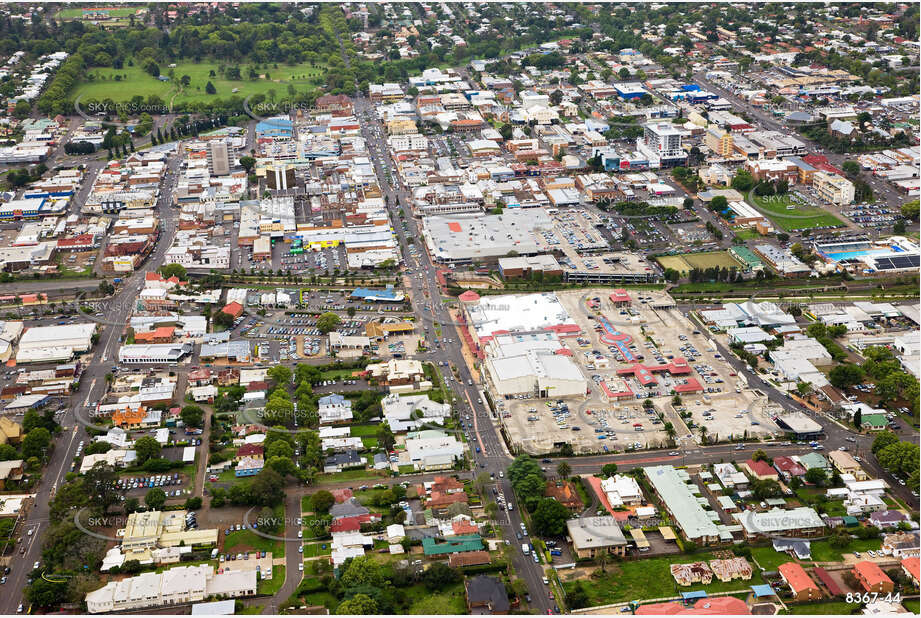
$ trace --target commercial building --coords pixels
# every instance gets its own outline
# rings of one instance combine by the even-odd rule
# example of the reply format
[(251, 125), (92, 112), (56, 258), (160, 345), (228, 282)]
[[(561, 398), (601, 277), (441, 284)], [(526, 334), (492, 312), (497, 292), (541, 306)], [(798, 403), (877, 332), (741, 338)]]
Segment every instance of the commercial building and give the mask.
[(839, 205), (844, 205), (852, 203), (855, 198), (855, 188), (852, 182), (841, 176), (821, 171), (817, 171), (813, 176), (813, 187), (816, 191), (819, 197), (827, 202)]
[(682, 148), (682, 137), (684, 132), (672, 123), (662, 122), (644, 125), (644, 137), (637, 140), (637, 149), (649, 157), (650, 167), (672, 167), (685, 164), (687, 160), (687, 154)]
[(96, 328), (96, 323), (80, 323), (61, 326), (38, 326), (27, 328), (20, 338), (18, 351), (16, 357), (17, 363), (51, 362), (68, 361), (77, 353), (88, 352), (92, 346), (92, 338)]
[(598, 554), (604, 552), (619, 556), (624, 556), (626, 552), (627, 542), (618, 522), (613, 516), (599, 516), (573, 519), (567, 520), (567, 531), (576, 555), (580, 558), (593, 558)]
[(698, 487), (692, 483), (686, 471), (677, 469), (668, 465), (643, 468), (653, 488), (659, 496), (677, 526), (687, 539), (700, 545), (706, 545), (718, 542), (720, 538), (720, 531), (714, 521), (704, 509), (694, 492), (700, 493)]
[(551, 229), (553, 225), (549, 215), (542, 209), (507, 209), (500, 215), (475, 215), (425, 216), (422, 221), (422, 232), (431, 255), (436, 261), (444, 263), (468, 263), (476, 259), (495, 259), (506, 256), (513, 251), (520, 255), (531, 255), (543, 252), (535, 233), (542, 229)]
[(521, 295), (502, 295), (478, 297), (474, 301), (464, 303), (467, 326), (474, 341), (482, 345), (493, 339), (496, 335), (514, 333), (554, 332), (559, 336), (569, 336), (578, 334), (582, 329), (575, 323), (554, 293), (536, 293)]
[(747, 539), (753, 539), (775, 535), (780, 535), (800, 537), (807, 537), (820, 535), (825, 530), (825, 523), (813, 508), (806, 507), (800, 507), (787, 510), (776, 508), (763, 512), (759, 512), (747, 510), (732, 516), (740, 523)]
[(193, 352), (193, 343), (169, 343), (167, 344), (138, 344), (124, 345), (119, 348), (119, 362), (125, 364), (173, 364), (177, 363)]

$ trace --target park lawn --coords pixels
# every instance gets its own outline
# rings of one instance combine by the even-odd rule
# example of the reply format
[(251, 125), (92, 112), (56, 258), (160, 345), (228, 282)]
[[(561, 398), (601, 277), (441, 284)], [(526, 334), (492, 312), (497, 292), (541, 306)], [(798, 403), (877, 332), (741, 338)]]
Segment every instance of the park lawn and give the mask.
[(386, 475), (377, 471), (362, 469), (355, 469), (329, 474), (325, 474), (318, 478), (318, 485), (332, 485), (347, 481), (378, 481)]
[(751, 548), (753, 558), (757, 560), (758, 564), (764, 569), (770, 571), (775, 571), (780, 564), (792, 561), (796, 561), (789, 555), (785, 553), (775, 551), (772, 547), (757, 547)]
[(261, 615), (264, 607), (263, 605), (257, 605), (253, 606), (244, 607), (242, 611), (235, 612), (236, 615)]
[(370, 450), (377, 450), (379, 445), (378, 441), (375, 437), (367, 436), (362, 438), (362, 443), (364, 448)]
[(458, 583), (440, 590), (436, 594), (420, 585), (414, 586), (406, 590), (406, 598), (413, 600), (406, 613), (411, 615), (440, 614), (450, 614), (461, 615), (467, 613), (464, 587), (463, 583)]
[[(121, 8), (113, 7), (106, 13), (112, 17), (129, 17), (136, 14), (139, 10), (146, 14), (146, 7), (139, 5), (135, 7), (125, 7)], [(55, 16), (60, 19), (75, 19), (83, 17), (84, 8), (69, 8), (60, 10)]]
[(257, 594), (271, 596), (278, 592), (284, 583), (286, 567), (282, 565), (276, 565), (272, 567), (273, 576), (271, 580), (262, 579), (257, 582)]
[(352, 378), (353, 374), (357, 369), (329, 369), (322, 372), (319, 379), (322, 380), (333, 380), (348, 379)]
[(283, 541), (271, 539), (256, 534), (250, 530), (241, 530), (233, 532), (225, 537), (224, 548), (227, 552), (236, 552), (250, 550), (272, 552), (273, 557), (284, 557), (285, 553), (285, 547)]
[[(145, 98), (152, 95), (158, 96), (166, 103), (185, 103), (224, 99), (236, 96), (242, 99), (258, 94), (270, 97), (270, 90), (275, 90), (275, 102), (287, 99), (289, 84), (300, 92), (306, 87), (314, 87), (323, 82), (323, 69), (306, 63), (291, 65), (279, 65), (277, 69), (271, 66), (267, 71), (271, 79), (259, 78), (255, 80), (243, 79), (238, 81), (225, 79), (218, 73), (218, 62), (178, 62), (173, 70), (166, 65), (161, 66), (161, 75), (166, 76), (172, 70), (174, 77), (167, 81), (161, 81), (145, 72), (136, 61), (134, 66), (125, 66), (121, 69), (107, 68), (91, 68), (87, 74), (93, 77), (80, 82), (73, 93), (75, 98), (103, 100), (107, 98), (125, 102), (137, 94)], [(268, 106), (261, 115), (267, 116), (285, 112), (285, 105), (274, 111)], [(184, 74), (192, 78), (189, 86), (181, 88), (179, 81)], [(216, 90), (214, 95), (206, 94), (205, 89), (208, 81), (212, 82)], [(115, 75), (123, 76), (120, 81), (115, 81)], [(241, 72), (248, 71), (248, 67), (241, 67)], [(213, 69), (215, 76), (209, 75)], [(238, 88), (236, 94), (231, 91)]]
[(799, 615), (848, 615), (860, 606), (859, 604), (851, 603), (844, 601), (829, 601), (824, 602), (801, 604), (792, 604), (788, 605), (790, 614)]
[(786, 231), (824, 227), (840, 227), (844, 225), (841, 220), (821, 208), (810, 206), (798, 206), (793, 210), (788, 210), (787, 206), (796, 204), (791, 195), (775, 196), (756, 196), (753, 189), (748, 196), (748, 201), (769, 214), (774, 223)]
[(740, 229), (733, 229), (734, 235), (741, 240), (748, 240), (762, 238), (761, 234), (757, 232), (757, 230), (750, 228), (744, 228)]
[(921, 614), (921, 600), (917, 599), (912, 599), (903, 601), (902, 605), (912, 613), (912, 614), (917, 615)]
[(828, 540), (816, 541), (811, 543), (811, 556), (813, 561), (818, 562), (834, 562), (841, 561), (843, 554), (858, 551), (863, 553), (869, 550), (879, 550), (881, 547), (881, 539), (852, 539), (849, 545), (842, 549), (833, 548)]
[(304, 595), (305, 602), (309, 605), (326, 607), (331, 611), (335, 610), (339, 603), (338, 599), (333, 594), (323, 591), (321, 592), (315, 592)]
[(331, 542), (326, 542), (324, 543), (309, 543), (304, 545), (304, 550), (303, 554), (304, 558), (309, 558), (331, 554)]
[(415, 467), (411, 464), (406, 465), (400, 465), (398, 468), (400, 474), (413, 474), (416, 472)]
[(380, 426), (381, 425), (369, 425), (351, 425), (351, 437), (371, 437), (375, 436)]
[[(715, 593), (746, 589), (750, 586), (764, 583), (760, 574), (756, 572), (750, 581), (738, 580), (723, 582), (715, 579), (709, 585), (695, 584), (689, 587), (678, 586), (671, 574), (669, 567), (674, 563), (713, 560), (714, 556), (710, 554), (696, 554), (692, 556), (679, 555), (668, 557), (652, 558), (606, 565), (606, 574), (599, 579), (582, 579), (591, 606), (630, 601), (675, 596), (683, 592), (702, 589), (709, 593)], [(568, 591), (573, 582), (568, 582), (563, 585)]]

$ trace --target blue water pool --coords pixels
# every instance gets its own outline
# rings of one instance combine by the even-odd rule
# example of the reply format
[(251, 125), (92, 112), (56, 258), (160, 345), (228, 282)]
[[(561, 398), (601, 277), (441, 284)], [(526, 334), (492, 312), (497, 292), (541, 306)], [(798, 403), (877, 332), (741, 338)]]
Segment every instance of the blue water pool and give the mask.
[(901, 252), (904, 250), (896, 246), (892, 246), (891, 248), (869, 249), (849, 251), (844, 252), (826, 253), (825, 255), (829, 258), (835, 261), (841, 261), (866, 256), (875, 256)]

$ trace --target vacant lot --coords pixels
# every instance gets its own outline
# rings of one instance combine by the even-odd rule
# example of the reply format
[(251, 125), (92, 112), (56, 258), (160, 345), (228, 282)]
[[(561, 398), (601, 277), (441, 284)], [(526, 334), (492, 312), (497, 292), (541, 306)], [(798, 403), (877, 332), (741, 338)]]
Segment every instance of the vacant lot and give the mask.
[[(671, 574), (669, 568), (672, 563), (687, 563), (697, 561), (708, 561), (716, 557), (710, 554), (703, 553), (690, 556), (662, 557), (610, 564), (605, 567), (605, 573), (599, 578), (590, 577), (581, 580), (589, 599), (589, 606), (674, 596), (693, 590), (704, 590), (709, 594), (748, 589), (750, 586), (764, 583), (757, 570), (750, 581), (736, 579), (727, 583), (715, 579), (708, 585), (696, 583), (689, 587), (678, 586)], [(564, 587), (568, 592), (575, 582), (565, 582)], [(561, 578), (566, 576), (561, 572)]]
[(840, 219), (818, 207), (806, 205), (795, 201), (791, 195), (773, 196), (756, 196), (752, 190), (747, 198), (749, 202), (768, 215), (777, 226), (787, 231), (825, 227), (840, 227), (844, 225)]
[[(261, 93), (270, 99), (280, 102), (289, 97), (288, 87), (292, 87), (298, 92), (313, 88), (323, 82), (324, 68), (306, 63), (272, 66), (266, 71), (259, 70), (260, 76), (252, 81), (244, 75), (242, 80), (230, 80), (223, 77), (216, 62), (180, 62), (173, 68), (161, 66), (161, 76), (171, 76), (169, 81), (162, 81), (145, 72), (138, 61), (132, 66), (126, 66), (122, 69), (104, 68), (90, 69), (86, 79), (77, 86), (73, 95), (84, 100), (94, 99), (101, 101), (107, 98), (117, 102), (128, 101), (138, 94), (145, 99), (152, 95), (158, 96), (167, 104), (174, 104), (224, 99), (234, 96), (245, 98)], [(206, 85), (210, 81), (217, 92), (212, 95), (206, 94)], [(187, 75), (191, 78), (188, 86), (181, 86), (181, 77)], [(280, 106), (276, 113), (287, 112), (287, 106)], [(262, 115), (273, 115), (273, 110), (268, 107)], [(241, 67), (241, 73), (248, 72), (248, 68)]]
[(693, 253), (668, 256), (662, 256), (655, 258), (663, 268), (671, 268), (685, 274), (693, 268), (702, 269), (717, 267), (720, 268), (740, 268), (739, 264), (727, 251), (716, 251), (714, 252)]

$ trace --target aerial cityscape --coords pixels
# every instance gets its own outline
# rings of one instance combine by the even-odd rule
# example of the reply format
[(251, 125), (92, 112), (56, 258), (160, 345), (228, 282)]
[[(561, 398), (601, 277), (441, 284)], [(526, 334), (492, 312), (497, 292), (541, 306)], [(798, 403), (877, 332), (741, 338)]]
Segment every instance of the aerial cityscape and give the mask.
[(919, 465), (921, 108), (919, 3), (211, 2), (89, 3), (0, 3), (0, 402), (0, 614), (101, 615), (353, 614), (828, 615), (919, 614)]

